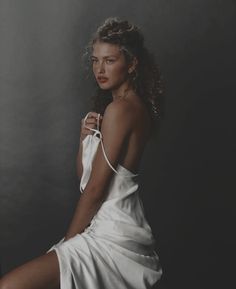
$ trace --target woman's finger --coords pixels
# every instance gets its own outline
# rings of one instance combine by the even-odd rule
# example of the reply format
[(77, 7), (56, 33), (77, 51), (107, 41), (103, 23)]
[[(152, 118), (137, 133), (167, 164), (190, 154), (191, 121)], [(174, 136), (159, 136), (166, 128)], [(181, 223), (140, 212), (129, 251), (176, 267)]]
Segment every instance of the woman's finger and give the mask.
[(89, 134), (94, 134), (94, 131), (92, 131), (86, 128), (85, 127), (82, 131), (82, 133), (86, 135)]
[[(89, 113), (89, 116), (94, 116), (92, 117), (98, 118), (96, 117), (100, 114), (99, 113), (92, 111)], [(101, 117), (101, 114), (100, 115)]]
[(97, 122), (95, 118), (89, 118), (86, 120), (86, 124), (96, 124), (96, 122)]

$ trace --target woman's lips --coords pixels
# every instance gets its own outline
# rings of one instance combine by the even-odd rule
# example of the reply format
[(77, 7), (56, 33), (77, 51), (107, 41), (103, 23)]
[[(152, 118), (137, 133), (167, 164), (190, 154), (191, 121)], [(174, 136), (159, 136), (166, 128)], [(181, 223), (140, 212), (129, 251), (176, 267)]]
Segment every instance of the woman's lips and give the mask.
[(99, 77), (97, 78), (100, 83), (104, 83), (108, 81), (108, 78), (103, 77)]

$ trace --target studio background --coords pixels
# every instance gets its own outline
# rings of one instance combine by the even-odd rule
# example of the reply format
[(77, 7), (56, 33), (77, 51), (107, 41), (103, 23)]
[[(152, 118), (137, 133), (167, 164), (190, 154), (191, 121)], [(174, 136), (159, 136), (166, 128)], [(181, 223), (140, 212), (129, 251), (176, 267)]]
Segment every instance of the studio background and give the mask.
[(235, 161), (233, 136), (235, 131), (234, 110), (232, 100), (235, 95), (235, 1), (191, 0), (108, 1), (74, 0), (0, 0), (0, 263), (2, 274), (43, 253), (65, 235), (80, 193), (75, 160), (78, 150), (81, 119), (90, 109), (93, 88), (87, 80), (81, 57), (92, 33), (108, 16), (118, 16), (137, 24), (143, 31), (147, 47), (155, 54), (166, 84), (166, 92), (158, 137), (148, 144), (140, 168), (140, 184), (147, 217), (157, 240), (158, 253), (163, 267), (163, 277), (159, 288), (232, 288), (233, 269), (230, 265), (234, 233), (232, 221), (235, 217), (233, 192), (235, 192), (234, 180), (235, 174), (231, 166)]

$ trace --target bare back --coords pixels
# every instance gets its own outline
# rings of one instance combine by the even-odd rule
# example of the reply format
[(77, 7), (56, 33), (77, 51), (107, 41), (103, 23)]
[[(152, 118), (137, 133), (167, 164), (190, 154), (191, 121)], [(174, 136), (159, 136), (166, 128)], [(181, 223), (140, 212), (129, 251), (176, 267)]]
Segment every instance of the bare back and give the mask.
[(149, 138), (151, 130), (151, 120), (146, 107), (140, 100), (128, 100), (132, 106), (132, 112), (134, 120), (134, 125), (131, 134), (126, 143), (122, 151), (121, 155), (120, 164), (135, 174), (138, 170), (140, 161), (146, 144)]

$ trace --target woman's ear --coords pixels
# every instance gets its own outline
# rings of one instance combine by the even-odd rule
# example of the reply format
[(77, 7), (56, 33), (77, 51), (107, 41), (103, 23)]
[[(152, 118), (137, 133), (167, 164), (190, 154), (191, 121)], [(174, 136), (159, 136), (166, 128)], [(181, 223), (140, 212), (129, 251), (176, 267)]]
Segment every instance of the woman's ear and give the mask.
[(131, 73), (135, 70), (138, 63), (138, 61), (136, 57), (133, 57), (133, 59), (130, 65), (129, 64), (128, 73)]

